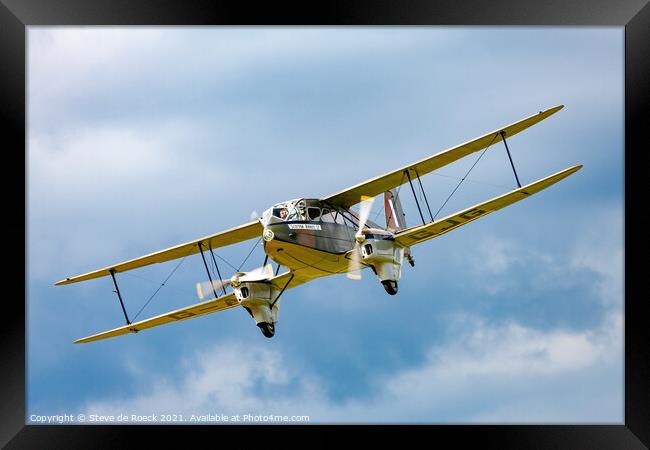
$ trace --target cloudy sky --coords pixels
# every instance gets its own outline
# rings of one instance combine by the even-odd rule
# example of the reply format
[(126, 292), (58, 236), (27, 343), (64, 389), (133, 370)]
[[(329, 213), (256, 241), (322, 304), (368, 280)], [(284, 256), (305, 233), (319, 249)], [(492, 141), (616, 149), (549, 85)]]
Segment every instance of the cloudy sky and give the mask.
[[(67, 414), (195, 414), (308, 415), (313, 423), (623, 423), (623, 28), (404, 27), (314, 28), (196, 27), (190, 28), (28, 27), (28, 415)], [(565, 109), (508, 142), (523, 184), (576, 164), (585, 164), (580, 172), (535, 196), (414, 248), (416, 268), (404, 267), (399, 293), (391, 298), (369, 271), (360, 282), (337, 276), (318, 280), (285, 293), (275, 338), (265, 339), (246, 312), (239, 308), (102, 342), (73, 346), (73, 340), (123, 324), (123, 315), (109, 278), (54, 288), (55, 281), (235, 226), (278, 201), (299, 197), (320, 197), (437, 152), (560, 103)], [(503, 145), (491, 147), (440, 214), (448, 214), (516, 187)], [(198, 301), (194, 284), (206, 278), (199, 256), (188, 259), (140, 314), (139, 320)], [(132, 319), (176, 265), (176, 261), (123, 274), (117, 278)], [(437, 210), (477, 158), (473, 155), (422, 178), (432, 209)], [(237, 268), (252, 248), (245, 270), (262, 264), (263, 249), (250, 241), (217, 252)], [(407, 189), (402, 196), (410, 225), (420, 219)], [(233, 270), (224, 263), (219, 268), (230, 276)]]

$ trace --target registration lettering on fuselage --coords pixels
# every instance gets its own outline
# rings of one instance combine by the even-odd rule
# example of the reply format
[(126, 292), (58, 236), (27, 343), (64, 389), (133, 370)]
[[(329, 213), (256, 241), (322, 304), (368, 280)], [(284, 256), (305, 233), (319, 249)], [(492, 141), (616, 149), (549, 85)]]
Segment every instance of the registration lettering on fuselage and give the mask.
[(315, 230), (322, 230), (321, 225), (317, 224), (288, 224), (288, 227), (291, 229)]

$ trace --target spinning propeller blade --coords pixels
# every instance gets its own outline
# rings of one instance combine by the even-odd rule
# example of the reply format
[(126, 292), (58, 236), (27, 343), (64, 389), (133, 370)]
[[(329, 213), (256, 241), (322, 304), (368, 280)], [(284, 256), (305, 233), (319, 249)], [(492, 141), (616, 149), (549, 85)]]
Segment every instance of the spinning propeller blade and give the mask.
[(365, 239), (363, 232), (371, 210), (374, 201), (374, 197), (362, 196), (361, 199), (358, 216), (359, 220), (359, 227), (355, 236), (355, 245), (348, 264), (348, 272), (346, 276), (351, 279), (357, 280), (361, 280), (360, 254), (361, 250), (361, 244)]
[(231, 284), (231, 280), (227, 280), (217, 281), (219, 280), (211, 282), (209, 281), (200, 282), (196, 283), (197, 292), (199, 299), (203, 299), (211, 296), (215, 293), (218, 293), (222, 288)]
[(232, 277), (235, 278), (236, 276), (236, 281), (240, 282), (259, 281), (267, 279), (273, 277), (273, 269), (271, 264), (266, 264), (268, 265), (260, 267), (248, 272), (239, 272)]
[[(356, 243), (352, 253), (351, 252), (350, 259), (348, 265), (348, 270), (354, 267), (354, 268), (358, 268), (359, 264), (359, 250), (358, 243)], [(347, 278), (355, 280), (361, 280), (361, 269), (356, 269), (355, 270), (346, 274)]]
[(231, 279), (211, 282), (207, 281), (196, 283), (197, 292), (199, 299), (202, 299), (220, 291), (223, 287), (231, 285), (235, 282), (235, 283), (266, 280), (273, 277), (273, 269), (271, 264), (266, 264), (268, 265), (260, 267), (248, 272), (237, 272)]

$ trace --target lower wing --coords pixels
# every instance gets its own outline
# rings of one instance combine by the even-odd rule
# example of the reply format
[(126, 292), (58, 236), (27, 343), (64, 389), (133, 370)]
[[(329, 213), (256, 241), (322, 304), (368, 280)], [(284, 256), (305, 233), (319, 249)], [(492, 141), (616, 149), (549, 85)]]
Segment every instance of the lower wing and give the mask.
[[(176, 322), (232, 308), (240, 305), (234, 293), (232, 292), (225, 295), (203, 302), (172, 311), (147, 319), (73, 341), (77, 344), (86, 343), (131, 333), (136, 333), (143, 330), (173, 322)], [(268, 280), (276, 291), (293, 288), (310, 280), (309, 278), (297, 277), (291, 272), (286, 272)]]
[(424, 225), (412, 227), (401, 231), (394, 236), (397, 244), (403, 247), (408, 247), (436, 237), (479, 218), (530, 196), (554, 184), (581, 169), (583, 165), (577, 165), (512, 191), (508, 193), (472, 207), (455, 213), (451, 215)]
[(91, 342), (121, 335), (132, 333), (136, 333), (142, 330), (173, 322), (180, 321), (204, 315), (238, 306), (238, 302), (233, 292), (223, 296), (173, 311), (167, 312), (158, 316), (133, 323), (117, 328), (76, 340), (74, 343), (78, 344)]

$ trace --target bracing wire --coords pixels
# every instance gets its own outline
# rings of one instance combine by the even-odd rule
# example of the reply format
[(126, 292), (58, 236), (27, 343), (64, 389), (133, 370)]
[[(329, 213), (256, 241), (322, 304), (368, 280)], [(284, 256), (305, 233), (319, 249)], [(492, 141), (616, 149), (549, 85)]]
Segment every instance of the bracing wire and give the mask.
[[(125, 276), (136, 278), (153, 284), (158, 285), (160, 281), (156, 281), (137, 275), (133, 274), (129, 272), (121, 272), (120, 275)], [(168, 286), (168, 289), (174, 290), (176, 292), (181, 293), (185, 296), (186, 292), (182, 290), (172, 286)]]
[(240, 270), (231, 264), (226, 260), (224, 258), (217, 254), (213, 254), (229, 266), (236, 271)]
[(459, 182), (445, 201), (442, 205), (438, 210), (434, 216), (434, 220), (447, 203), (463, 182), (467, 177), (472, 170), (480, 160), (495, 140), (498, 133), (495, 133), (494, 136), (488, 145), (479, 156), (470, 168), (465, 175)]
[(184, 261), (191, 251), (192, 247), (188, 252), (178, 263), (167, 277), (146, 302), (140, 309), (133, 319), (134, 321), (145, 308), (152, 300), (176, 271)]
[[(510, 189), (510, 187), (508, 186), (491, 183), (486, 182), (478, 180), (469, 179), (465, 179), (466, 183), (467, 182), (478, 184), (481, 184), (494, 187), (502, 188), (506, 189)], [(462, 179), (460, 177), (444, 174), (432, 172), (432, 176), (433, 175), (440, 177), (448, 178), (458, 180)]]
[(244, 265), (251, 255), (261, 240), (262, 238), (260, 237), (253, 246), (248, 254), (244, 260), (236, 270), (238, 273), (243, 265)]

